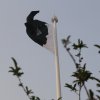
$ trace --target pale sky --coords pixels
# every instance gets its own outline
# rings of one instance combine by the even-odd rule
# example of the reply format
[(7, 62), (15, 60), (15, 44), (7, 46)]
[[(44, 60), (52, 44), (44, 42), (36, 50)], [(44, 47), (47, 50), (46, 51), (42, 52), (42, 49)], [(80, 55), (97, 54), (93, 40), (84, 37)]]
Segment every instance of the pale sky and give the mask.
[[(60, 39), (65, 38), (69, 35), (71, 35), (71, 41), (73, 42), (77, 41), (78, 38), (82, 39), (89, 47), (89, 49), (85, 49), (84, 52), (84, 57), (90, 71), (91, 70), (98, 78), (99, 76), (98, 72), (100, 63), (99, 61), (100, 57), (97, 52), (97, 49), (92, 46), (96, 43), (100, 44), (100, 0), (41, 0), (43, 1), (35, 0), (1, 0), (0, 3), (0, 57), (0, 99), (3, 100), (28, 100), (27, 96), (25, 94), (22, 89), (17, 86), (18, 84), (18, 80), (9, 73), (8, 74), (9, 66), (13, 66), (13, 63), (10, 57), (14, 57), (23, 70), (25, 74), (24, 74), (22, 79), (25, 84), (26, 85), (33, 90), (34, 94), (38, 96), (43, 100), (49, 100), (53, 98), (55, 99), (56, 97), (55, 86), (55, 71), (54, 56), (52, 53), (41, 47), (37, 44), (35, 43), (27, 36), (26, 31), (24, 24), (26, 22), (26, 18), (29, 13), (34, 10), (40, 10), (40, 12), (35, 18), (46, 22), (51, 23), (51, 19), (55, 14), (58, 18), (57, 30), (58, 38), (59, 54), (61, 81), (62, 94), (63, 100), (78, 100), (78, 96), (75, 94), (69, 91), (70, 90), (64, 87), (64, 86), (67, 81), (69, 83), (73, 80), (70, 76), (75, 69), (75, 67), (73, 63), (68, 54), (63, 47), (63, 46)], [(82, 99), (82, 100), (86, 100), (86, 95), (83, 90)], [(95, 89), (94, 85), (90, 82), (88, 85), (90, 89), (92, 87)]]

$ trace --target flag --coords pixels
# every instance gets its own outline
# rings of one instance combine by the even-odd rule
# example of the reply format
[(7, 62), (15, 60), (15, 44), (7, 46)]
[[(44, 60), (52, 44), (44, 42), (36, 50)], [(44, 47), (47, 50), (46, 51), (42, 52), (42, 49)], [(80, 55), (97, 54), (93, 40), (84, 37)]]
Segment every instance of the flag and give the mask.
[(45, 22), (35, 19), (34, 20), (34, 16), (38, 13), (40, 12), (38, 11), (31, 11), (29, 15), (27, 17), (25, 25), (26, 27), (26, 32), (29, 37), (35, 42), (39, 44), (39, 45), (44, 47), (53, 52), (54, 52), (53, 35), (52, 32), (53, 34), (52, 29), (52, 25), (49, 24)]
[[(58, 21), (57, 17), (55, 15), (53, 19), (52, 17), (53, 26), (48, 24), (45, 22), (38, 20), (34, 19), (34, 16), (38, 13), (40, 12), (38, 11), (32, 11), (27, 17), (27, 22), (25, 24), (26, 28), (26, 32), (31, 39), (35, 42), (44, 47), (48, 49), (54, 53), (55, 57), (56, 73), (56, 86), (57, 100), (61, 98), (61, 92), (60, 77), (60, 73), (59, 62), (58, 51), (57, 36), (56, 24)], [(52, 38), (54, 37), (55, 39)], [(54, 49), (55, 47), (55, 51)]]

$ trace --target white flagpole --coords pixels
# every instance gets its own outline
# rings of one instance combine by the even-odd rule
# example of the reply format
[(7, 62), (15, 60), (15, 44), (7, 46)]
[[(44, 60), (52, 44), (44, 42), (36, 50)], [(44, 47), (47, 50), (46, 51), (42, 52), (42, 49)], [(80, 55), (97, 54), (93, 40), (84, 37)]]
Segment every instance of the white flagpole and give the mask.
[(54, 50), (55, 58), (56, 72), (56, 92), (57, 100), (60, 98), (61, 98), (61, 89), (60, 76), (60, 71), (59, 62), (58, 49), (57, 35), (57, 29), (56, 24), (58, 21), (57, 17), (55, 15), (52, 19), (53, 29), (53, 34), (54, 38), (53, 36), (54, 42)]

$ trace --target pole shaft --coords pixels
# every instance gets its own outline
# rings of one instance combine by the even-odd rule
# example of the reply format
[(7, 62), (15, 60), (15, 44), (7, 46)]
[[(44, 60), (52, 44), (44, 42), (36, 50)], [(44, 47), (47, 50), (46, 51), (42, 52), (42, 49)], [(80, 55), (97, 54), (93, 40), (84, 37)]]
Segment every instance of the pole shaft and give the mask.
[(55, 58), (56, 72), (56, 92), (57, 100), (61, 97), (61, 89), (60, 76), (60, 72), (59, 61), (58, 48), (57, 35), (57, 29), (56, 24), (58, 21), (57, 17), (53, 17), (55, 18), (52, 18), (53, 25), (53, 29), (54, 43), (54, 50)]

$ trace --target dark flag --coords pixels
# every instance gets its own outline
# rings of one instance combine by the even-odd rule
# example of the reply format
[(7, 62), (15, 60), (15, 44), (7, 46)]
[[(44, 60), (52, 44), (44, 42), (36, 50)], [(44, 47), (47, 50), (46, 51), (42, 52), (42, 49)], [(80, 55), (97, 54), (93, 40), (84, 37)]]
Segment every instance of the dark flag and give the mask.
[(30, 11), (32, 12), (28, 15), (26, 20), (28, 21), (25, 23), (26, 28), (26, 32), (27, 34), (32, 40), (40, 45), (45, 47), (52, 51), (53, 51), (53, 35), (51, 31), (52, 30), (50, 25), (45, 22), (35, 19), (34, 20), (34, 16), (38, 13), (40, 12), (38, 11)]

